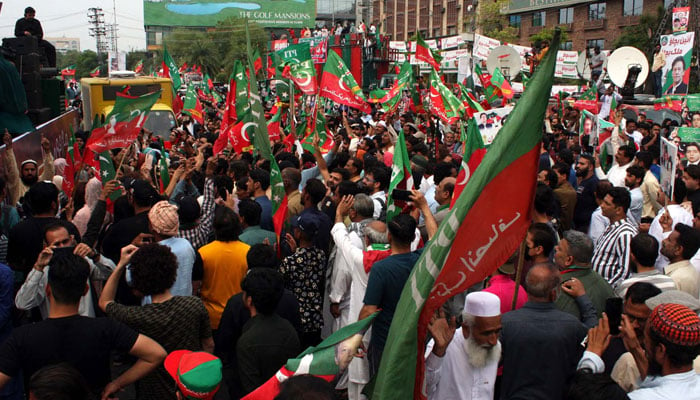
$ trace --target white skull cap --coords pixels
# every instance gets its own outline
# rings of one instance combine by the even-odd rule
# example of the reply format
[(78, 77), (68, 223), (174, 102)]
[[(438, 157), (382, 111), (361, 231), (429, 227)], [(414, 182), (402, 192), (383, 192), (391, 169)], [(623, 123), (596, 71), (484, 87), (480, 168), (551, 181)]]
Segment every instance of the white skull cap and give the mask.
[(501, 314), (500, 309), (500, 301), (499, 297), (492, 293), (480, 291), (471, 293), (466, 296), (464, 311), (468, 314), (478, 317), (489, 317), (498, 316)]

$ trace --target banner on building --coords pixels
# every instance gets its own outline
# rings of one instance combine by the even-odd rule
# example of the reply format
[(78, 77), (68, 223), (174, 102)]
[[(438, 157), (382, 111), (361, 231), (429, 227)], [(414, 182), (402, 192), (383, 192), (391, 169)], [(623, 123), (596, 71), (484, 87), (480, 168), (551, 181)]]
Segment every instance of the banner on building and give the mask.
[(505, 107), (501, 108), (492, 109), (482, 112), (475, 113), (474, 118), (475, 116), (484, 144), (486, 145), (490, 145), (502, 127), (511, 111), (513, 110), (513, 107)]
[(308, 42), (310, 46), (311, 57), (312, 57), (314, 64), (322, 64), (326, 62), (327, 54), (327, 38), (317, 37), (310, 38), (300, 38), (298, 42), (301, 43)]
[(449, 49), (459, 47), (460, 45), (465, 43), (465, 42), (461, 35), (456, 35), (458, 36), (454, 36), (440, 39), (440, 46), (442, 50)]
[(289, 42), (285, 39), (280, 39), (282, 40), (273, 40), (271, 43), (271, 47), (273, 52), (275, 52), (279, 50), (281, 50), (289, 46)]
[(694, 32), (669, 35), (662, 35), (660, 38), (661, 51), (664, 52), (666, 63), (662, 69), (663, 75), (663, 82), (662, 86), (663, 94), (670, 95), (674, 94), (679, 95), (684, 95), (688, 93), (688, 85), (690, 73), (690, 67), (694, 38)]
[(673, 16), (672, 25), (674, 34), (683, 33), (687, 32), (690, 11), (690, 7), (679, 7), (673, 9)]

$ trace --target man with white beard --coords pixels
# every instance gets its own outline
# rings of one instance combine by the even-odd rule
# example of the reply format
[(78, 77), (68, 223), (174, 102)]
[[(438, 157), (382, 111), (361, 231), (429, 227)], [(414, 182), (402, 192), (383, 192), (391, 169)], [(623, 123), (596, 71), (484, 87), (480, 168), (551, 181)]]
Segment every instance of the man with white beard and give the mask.
[(501, 354), (501, 345), (498, 339), (501, 329), (500, 299), (496, 295), (486, 292), (475, 292), (467, 295), (462, 316), (463, 322), (460, 328), (455, 329), (454, 318), (448, 322), (442, 314), (439, 318), (433, 318), (428, 328), (433, 338), (428, 344), (426, 352), (426, 381), (428, 398), (444, 400), (459, 399), (464, 400), (493, 399), (498, 365)]

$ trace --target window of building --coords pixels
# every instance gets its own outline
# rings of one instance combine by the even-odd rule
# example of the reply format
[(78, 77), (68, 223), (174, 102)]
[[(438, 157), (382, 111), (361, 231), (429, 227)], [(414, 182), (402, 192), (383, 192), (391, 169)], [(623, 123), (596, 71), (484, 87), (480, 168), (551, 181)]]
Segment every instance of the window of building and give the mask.
[(544, 11), (538, 11), (533, 13), (533, 19), (532, 26), (535, 27), (540, 27), (545, 26), (546, 18), (546, 12)]
[(588, 18), (591, 21), (596, 20), (605, 19), (606, 3), (602, 2), (603, 3), (594, 3), (589, 5), (589, 9)]
[(518, 29), (521, 25), (521, 15), (510, 15), (509, 18), (509, 25), (513, 27), (518, 27)]
[(560, 9), (559, 22), (559, 24), (571, 24), (573, 21), (574, 8), (572, 7), (567, 7), (569, 8), (564, 8)]
[(458, 33), (457, 28), (456, 26), (450, 26), (449, 25), (447, 34), (450, 35), (456, 35)]
[(567, 41), (560, 44), (560, 50), (565, 50), (569, 51), (573, 50), (573, 45), (572, 41)]
[(604, 49), (604, 39), (593, 39), (587, 41), (587, 49), (592, 49), (598, 46), (602, 49)]
[(623, 9), (623, 16), (634, 16), (641, 15), (643, 10), (643, 0), (624, 0)]
[(438, 27), (433, 29), (433, 33), (432, 37), (436, 37), (441, 36), (441, 28)]

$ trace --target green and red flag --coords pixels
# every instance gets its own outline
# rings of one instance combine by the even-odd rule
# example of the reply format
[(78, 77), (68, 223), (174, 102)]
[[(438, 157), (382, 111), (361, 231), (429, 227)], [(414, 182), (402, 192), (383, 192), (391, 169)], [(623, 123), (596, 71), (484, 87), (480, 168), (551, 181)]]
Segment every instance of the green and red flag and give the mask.
[(376, 103), (381, 103), (381, 100), (386, 96), (388, 92), (387, 90), (379, 89), (378, 88), (371, 91), (370, 91), (369, 95), (368, 102), (378, 104)]
[(326, 119), (321, 109), (317, 108), (311, 113), (316, 115), (315, 121), (310, 115), (301, 122), (296, 125), (297, 135), (298, 136), (303, 138), (300, 143), (303, 149), (312, 153), (314, 152), (313, 143), (314, 136), (319, 136), (319, 146), (324, 154), (328, 152), (333, 147), (333, 138), (326, 132)]
[(392, 170), (390, 182), (388, 190), (388, 196), (386, 216), (386, 223), (390, 222), (393, 218), (401, 214), (402, 210), (405, 205), (405, 201), (393, 200), (392, 193), (395, 189), (406, 190), (410, 190), (414, 187), (408, 150), (406, 146), (403, 128), (399, 133), (394, 152)]
[(213, 92), (214, 90), (214, 85), (212, 80), (210, 76), (209, 76), (206, 72), (204, 76), (204, 80), (206, 83), (206, 90), (210, 91), (208, 92)]
[(292, 376), (310, 374), (330, 382), (345, 370), (361, 345), (363, 336), (370, 326), (378, 312), (376, 312), (366, 318), (348, 325), (334, 332), (315, 347), (309, 347), (296, 358), (288, 360), (286, 364), (272, 377), (262, 385), (241, 400), (269, 400), (275, 398), (280, 390), (280, 385)]
[(167, 188), (170, 183), (170, 176), (169, 174), (164, 145), (162, 138), (160, 138), (161, 146), (159, 164), (159, 177), (160, 193), (164, 194)]
[(477, 62), (474, 66), (475, 72), (479, 78), (486, 100), (489, 104), (497, 99), (496, 87), (492, 84), (491, 78), (491, 74), (487, 72), (482, 72), (481, 68)]
[(441, 57), (435, 57), (435, 55), (428, 45), (423, 39), (419, 30), (416, 35), (416, 45), (415, 56), (416, 60), (421, 61), (427, 63), (432, 66), (435, 70), (440, 71), (440, 63), (435, 59)]
[[(249, 93), (248, 98), (254, 125), (254, 133), (253, 142), (257, 153), (264, 159), (270, 159), (272, 156), (271, 149), (262, 102), (258, 87), (257, 80), (255, 73), (251, 73), (249, 80)], [(249, 31), (248, 22), (246, 19), (246, 43), (248, 66), (250, 70), (254, 71), (254, 63)]]
[(253, 52), (253, 61), (254, 71), (256, 75), (263, 69), (263, 64), (261, 55), (259, 49), (255, 48)]
[(275, 141), (280, 140), (282, 131), (281, 124), (283, 107), (280, 105), (275, 105), (271, 110), (272, 116), (267, 122), (267, 128), (270, 141)]
[(477, 100), (469, 90), (465, 86), (460, 84), (460, 88), (462, 96), (463, 103), (465, 108), (466, 115), (471, 118), (475, 113), (485, 111), (481, 104)]
[(508, 100), (513, 98), (514, 94), (513, 90), (510, 84), (504, 76), (498, 67), (494, 71), (494, 72), (491, 78), (491, 83), (500, 90), (500, 92), (503, 98)]
[(280, 169), (274, 157), (270, 157), (270, 164), (271, 168), (270, 175), (271, 199), (274, 230), (276, 234), (278, 243), (279, 243), (281, 231), (287, 216), (288, 210), (288, 200), (284, 186)]
[(190, 115), (193, 119), (201, 125), (205, 124), (204, 123), (204, 112), (200, 101), (196, 91), (193, 85), (188, 85), (185, 99), (182, 111), (182, 113), (186, 115)]
[(112, 110), (105, 118), (105, 124), (93, 130), (86, 144), (86, 148), (98, 153), (111, 149), (127, 147), (135, 141), (146, 120), (151, 109), (160, 96), (161, 90), (138, 97), (128, 96), (117, 92), (115, 104)]
[[(98, 162), (99, 172), (98, 176), (101, 181), (103, 186), (108, 182), (112, 180), (116, 179), (117, 176), (111, 153), (107, 150), (98, 154)], [(108, 208), (109, 206), (113, 207), (113, 202), (117, 200), (122, 194), (122, 190), (116, 190), (112, 192), (108, 198)]]
[(413, 81), (413, 74), (412, 67), (409, 61), (405, 61), (402, 65), (398, 75), (398, 78), (390, 89), (385, 95), (385, 96), (379, 99), (379, 103), (381, 103), (383, 109), (387, 112), (393, 112), (399, 104), (402, 97), (403, 91), (411, 85)]
[(674, 111), (681, 112), (682, 111), (683, 99), (686, 96), (676, 95), (666, 95), (654, 100), (654, 110), (669, 109)]
[[(468, 121), (466, 136), (463, 141), (464, 151), (461, 166), (457, 176), (450, 207), (453, 207), (469, 180), (476, 170), (482, 161), (487, 151), (485, 146), (475, 118), (471, 117)], [(462, 132), (464, 132), (463, 126), (461, 126)]]
[(228, 129), (229, 139), (236, 153), (252, 152), (254, 147), (252, 137), (255, 133), (255, 123), (250, 110), (241, 115), (239, 121)]
[[(488, 276), (508, 259), (521, 243), (531, 222), (531, 211), (536, 185), (536, 177), (542, 137), (542, 124), (550, 96), (556, 61), (556, 52), (547, 52), (524, 95), (517, 103), (477, 169), (473, 173), (466, 186), (434, 236), (427, 244), (406, 282), (396, 309), (390, 329), (371, 398), (384, 400), (425, 399), (424, 371), (424, 354), (428, 324), (435, 313), (447, 300)], [(556, 29), (551, 48), (559, 48), (560, 30)]]
[(136, 74), (140, 74), (142, 73), (144, 68), (143, 64), (143, 60), (139, 60), (135, 65), (134, 67), (134, 71)]
[(61, 75), (64, 76), (75, 76), (76, 72), (76, 65), (74, 64), (72, 64), (66, 67), (61, 70)]
[(597, 86), (593, 85), (585, 91), (576, 101), (574, 101), (573, 107), (579, 110), (587, 110), (592, 113), (596, 115), (599, 111), (598, 96)]
[(182, 82), (179, 69), (175, 62), (167, 50), (164, 44), (163, 67), (163, 76), (172, 80), (173, 86), (174, 91), (178, 90), (182, 84)]
[(66, 157), (65, 155), (66, 165), (64, 171), (62, 186), (63, 192), (71, 199), (75, 185), (75, 176), (78, 171), (80, 171), (82, 164), (82, 158), (78, 144), (75, 139), (75, 135), (71, 126), (70, 130), (71, 134), (68, 145), (66, 149)]
[(340, 56), (334, 51), (329, 51), (326, 64), (324, 66), (319, 96), (330, 99), (337, 103), (346, 105), (350, 107), (358, 109), (363, 112), (367, 113), (371, 113), (371, 107), (367, 104), (361, 89)]
[(291, 45), (274, 53), (273, 56), (278, 69), (281, 73), (282, 77), (291, 79), (305, 95), (315, 95), (318, 90), (318, 86), (316, 76), (316, 72), (310, 50), (309, 42), (299, 43), (300, 44)]
[(99, 77), (100, 73), (100, 67), (98, 66), (89, 72), (89, 76), (94, 77)]
[(442, 83), (435, 70), (431, 68), (430, 79), (430, 88), (431, 110), (437, 114), (441, 120), (448, 124), (452, 124), (458, 120), (464, 112), (464, 106), (460, 99), (455, 96), (449, 88), (448, 88)]

